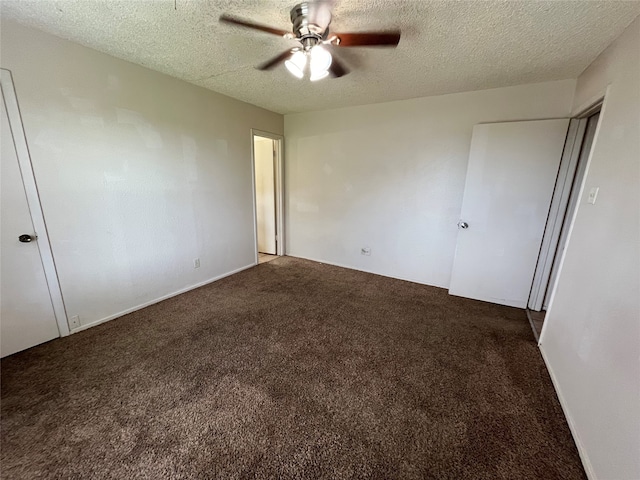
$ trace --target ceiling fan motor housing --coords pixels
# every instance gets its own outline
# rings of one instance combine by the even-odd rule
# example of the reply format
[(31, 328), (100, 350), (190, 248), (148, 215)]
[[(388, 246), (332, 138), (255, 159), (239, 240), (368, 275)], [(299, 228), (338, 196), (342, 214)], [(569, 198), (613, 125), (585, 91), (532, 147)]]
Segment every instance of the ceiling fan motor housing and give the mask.
[(328, 27), (331, 21), (331, 15), (330, 10), (326, 9), (322, 3), (303, 2), (295, 6), (290, 12), (291, 20), (293, 24), (293, 33), (302, 43), (307, 50), (324, 40), (328, 33)]

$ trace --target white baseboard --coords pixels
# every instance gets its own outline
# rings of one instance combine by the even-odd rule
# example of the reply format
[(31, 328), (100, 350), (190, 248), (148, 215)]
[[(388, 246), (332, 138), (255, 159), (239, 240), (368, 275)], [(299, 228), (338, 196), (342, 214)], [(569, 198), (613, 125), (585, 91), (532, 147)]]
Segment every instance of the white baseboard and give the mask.
[(539, 348), (547, 369), (551, 378), (552, 382), (571, 432), (588, 479), (591, 480), (596, 480), (596, 476), (594, 472), (586, 451), (581, 441), (565, 400), (563, 396), (556, 377), (544, 351), (543, 346), (539, 344)]
[(359, 268), (352, 266), (309, 257), (290, 253), (286, 253), (286, 255), (295, 258), (299, 258), (312, 261), (319, 263), (325, 264), (348, 269), (381, 276), (423, 285), (430, 286), (438, 288), (448, 289), (448, 286), (437, 285), (425, 283), (417, 280), (403, 277), (395, 276), (390, 275), (370, 270)]
[(71, 334), (79, 332), (106, 322), (133, 312), (173, 297), (187, 292), (240, 272), (249, 268), (256, 266), (256, 263), (251, 264), (217, 276), (199, 283), (186, 287), (177, 291), (128, 309), (122, 311), (104, 318), (94, 321), (71, 330)]

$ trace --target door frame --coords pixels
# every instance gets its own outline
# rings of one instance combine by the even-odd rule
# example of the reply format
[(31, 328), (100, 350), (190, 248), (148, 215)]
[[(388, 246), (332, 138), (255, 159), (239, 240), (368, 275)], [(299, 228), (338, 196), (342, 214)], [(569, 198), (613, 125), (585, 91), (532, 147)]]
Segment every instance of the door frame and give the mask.
[(255, 167), (254, 137), (268, 138), (274, 140), (275, 151), (274, 166), (274, 179), (276, 218), (276, 255), (281, 256), (285, 255), (284, 221), (284, 136), (256, 129), (251, 129), (251, 160), (254, 227), (255, 264), (258, 264), (258, 239), (257, 216), (256, 182)]
[[(575, 179), (579, 166), (578, 164), (585, 138), (588, 119), (593, 115), (602, 110), (604, 97), (602, 97), (571, 119), (550, 208), (536, 268), (528, 301), (527, 308), (533, 311), (539, 311), (543, 310), (550, 291), (555, 287), (551, 284), (553, 271), (557, 252), (560, 245), (561, 234), (565, 224), (569, 225), (573, 222), (573, 218), (565, 218), (571, 197), (572, 192), (576, 189), (581, 190), (587, 173), (585, 168), (582, 178)], [(592, 143), (592, 149), (597, 136), (598, 127)], [(587, 167), (589, 158), (584, 166)]]
[(538, 259), (533, 279), (527, 307), (535, 312), (541, 310), (551, 273), (554, 258), (559, 244), (559, 240), (564, 219), (568, 204), (586, 127), (586, 121), (571, 118), (556, 182)]
[(58, 329), (60, 336), (68, 336), (70, 332), (66, 310), (60, 286), (54, 258), (41, 204), (24, 129), (19, 105), (11, 72), (3, 67), (0, 71), (0, 83), (4, 98), (9, 124), (13, 139), (27, 202), (33, 226), (38, 239), (37, 244)]

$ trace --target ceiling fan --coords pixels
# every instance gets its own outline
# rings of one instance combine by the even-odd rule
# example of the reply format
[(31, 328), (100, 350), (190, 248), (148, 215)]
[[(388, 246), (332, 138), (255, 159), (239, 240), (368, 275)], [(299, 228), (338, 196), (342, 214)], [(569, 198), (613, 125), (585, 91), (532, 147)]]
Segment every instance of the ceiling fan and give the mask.
[(256, 67), (260, 70), (270, 70), (283, 63), (290, 72), (298, 78), (303, 78), (308, 70), (311, 82), (330, 76), (341, 77), (348, 73), (347, 68), (328, 51), (324, 46), (337, 47), (396, 47), (399, 42), (401, 34), (400, 30), (348, 33), (330, 33), (329, 26), (331, 19), (331, 12), (328, 2), (324, 1), (299, 3), (291, 11), (292, 31), (286, 31), (228, 15), (224, 14), (219, 18), (221, 22), (249, 28), (299, 41), (301, 45), (286, 51)]

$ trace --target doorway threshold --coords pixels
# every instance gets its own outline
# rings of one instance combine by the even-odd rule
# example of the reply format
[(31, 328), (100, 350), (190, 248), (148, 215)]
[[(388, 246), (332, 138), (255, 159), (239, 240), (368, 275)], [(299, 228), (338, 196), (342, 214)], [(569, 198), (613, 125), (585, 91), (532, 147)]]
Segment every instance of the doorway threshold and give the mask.
[(266, 263), (275, 259), (279, 256), (275, 255), (267, 254), (263, 253), (259, 253), (258, 256), (258, 264)]

